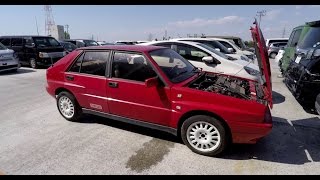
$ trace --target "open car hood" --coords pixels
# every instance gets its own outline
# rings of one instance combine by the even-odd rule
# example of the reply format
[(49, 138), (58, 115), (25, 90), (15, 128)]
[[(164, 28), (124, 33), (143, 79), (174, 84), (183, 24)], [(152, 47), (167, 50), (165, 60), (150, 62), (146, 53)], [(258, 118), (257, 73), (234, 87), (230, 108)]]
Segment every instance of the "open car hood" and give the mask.
[(272, 90), (271, 77), (271, 73), (270, 64), (268, 56), (267, 49), (263, 35), (256, 19), (254, 23), (254, 26), (250, 29), (251, 31), (254, 44), (255, 52), (257, 59), (261, 75), (262, 75), (262, 83), (265, 96), (265, 97), (269, 104), (269, 105), (271, 109), (273, 105), (272, 100)]

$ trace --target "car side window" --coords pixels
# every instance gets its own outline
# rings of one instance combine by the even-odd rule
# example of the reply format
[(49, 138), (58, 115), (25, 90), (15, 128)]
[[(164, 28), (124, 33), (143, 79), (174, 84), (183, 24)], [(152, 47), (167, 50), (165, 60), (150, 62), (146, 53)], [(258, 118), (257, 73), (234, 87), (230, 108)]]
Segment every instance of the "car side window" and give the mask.
[(21, 38), (12, 38), (11, 41), (11, 46), (20, 47), (22, 47), (23, 43), (23, 39)]
[(105, 76), (106, 66), (109, 56), (110, 51), (88, 51), (87, 53), (86, 51), (82, 60), (80, 71), (80, 73), (90, 74), (95, 75), (101, 76)]
[(293, 38), (292, 43), (293, 47), (297, 46), (299, 40), (302, 30), (300, 29), (296, 31)]
[(79, 59), (77, 59), (69, 70), (71, 72), (78, 72), (79, 74), (80, 70), (80, 69), (83, 57), (84, 57), (84, 53), (79, 57), (77, 58)]
[(235, 49), (228, 43), (223, 41), (219, 41), (221, 44), (227, 48), (232, 48), (235, 52)]
[(147, 79), (158, 76), (157, 75), (156, 73), (151, 66), (149, 61), (142, 55), (137, 53), (121, 52), (115, 52), (112, 64), (112, 77), (119, 78), (144, 82)]
[(7, 47), (10, 47), (10, 38), (2, 38), (1, 40), (0, 38), (0, 42)]
[(186, 59), (189, 60), (198, 61), (202, 62), (202, 58), (210, 55), (200, 49), (195, 47), (183, 45), (178, 44), (177, 47), (177, 52)]

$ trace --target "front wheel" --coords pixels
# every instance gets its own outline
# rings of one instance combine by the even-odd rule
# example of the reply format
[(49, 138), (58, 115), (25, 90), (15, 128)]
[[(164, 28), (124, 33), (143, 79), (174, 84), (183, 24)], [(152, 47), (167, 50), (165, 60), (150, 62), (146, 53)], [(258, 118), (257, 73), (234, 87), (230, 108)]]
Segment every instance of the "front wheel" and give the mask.
[(221, 153), (226, 149), (227, 145), (227, 137), (226, 131), (224, 127), (220, 121), (212, 117), (204, 115), (197, 115), (189, 118), (182, 124), (181, 131), (181, 136), (184, 144), (188, 146), (192, 151), (202, 155), (211, 156), (215, 156)]
[(82, 112), (81, 108), (77, 102), (74, 96), (68, 92), (62, 92), (58, 94), (57, 99), (57, 106), (60, 113), (63, 117), (69, 121), (78, 121), (82, 113)]

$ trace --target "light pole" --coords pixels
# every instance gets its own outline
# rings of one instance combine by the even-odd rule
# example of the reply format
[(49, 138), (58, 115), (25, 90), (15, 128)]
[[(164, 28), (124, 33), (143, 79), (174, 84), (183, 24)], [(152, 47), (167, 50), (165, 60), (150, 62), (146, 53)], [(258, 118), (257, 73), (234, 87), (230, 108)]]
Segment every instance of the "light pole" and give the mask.
[(263, 11), (258, 11), (256, 16), (260, 17), (259, 18), (259, 26), (260, 28), (261, 18), (261, 17), (266, 15), (266, 10), (261, 10)]

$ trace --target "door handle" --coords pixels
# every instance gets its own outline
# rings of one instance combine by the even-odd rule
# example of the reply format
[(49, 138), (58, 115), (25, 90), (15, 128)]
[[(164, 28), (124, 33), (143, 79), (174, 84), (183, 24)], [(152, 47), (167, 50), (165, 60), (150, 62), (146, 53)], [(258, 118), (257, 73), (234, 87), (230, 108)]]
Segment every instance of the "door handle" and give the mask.
[(108, 82), (109, 87), (116, 88), (118, 87), (118, 83), (116, 82)]
[(66, 75), (66, 80), (71, 81), (75, 80), (74, 79), (74, 76), (70, 75)]

